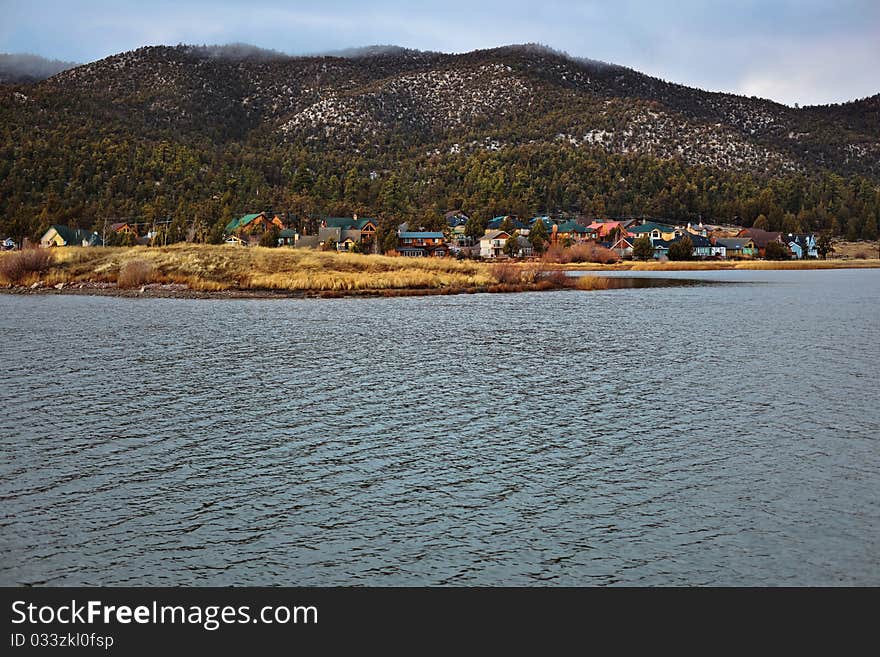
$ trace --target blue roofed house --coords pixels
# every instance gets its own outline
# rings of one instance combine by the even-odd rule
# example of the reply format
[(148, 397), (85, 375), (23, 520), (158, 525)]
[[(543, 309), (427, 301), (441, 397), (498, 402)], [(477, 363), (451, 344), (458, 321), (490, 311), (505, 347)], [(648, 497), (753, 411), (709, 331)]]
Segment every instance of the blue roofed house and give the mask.
[(401, 255), (411, 257), (442, 257), (447, 255), (449, 250), (444, 234), (440, 232), (412, 231), (398, 231), (398, 246), (397, 250)]
[[(714, 256), (717, 250), (709, 238), (698, 234), (688, 234), (687, 237), (689, 237), (693, 245), (692, 257), (705, 258)], [(682, 237), (677, 239), (676, 241), (684, 238)]]
[(507, 224), (513, 230), (527, 231), (529, 225), (522, 221), (515, 215), (504, 215), (500, 216), (494, 217), (487, 222), (486, 226), (486, 230), (502, 230), (501, 226)]
[(470, 218), (465, 213), (460, 210), (453, 210), (445, 213), (444, 217), (449, 228), (453, 229), (460, 226), (464, 226)]
[(674, 242), (672, 240), (656, 239), (652, 239), (653, 248), (654, 248), (653, 258), (658, 259), (662, 259), (668, 257), (669, 246)]
[(752, 258), (757, 254), (757, 250), (752, 239), (747, 237), (743, 238), (731, 238), (719, 237), (714, 239), (715, 247), (725, 248), (722, 257), (729, 258)]
[(659, 258), (668, 254), (668, 250), (671, 245), (686, 238), (690, 239), (692, 246), (691, 256), (697, 258), (703, 259), (720, 255), (723, 255), (724, 249), (723, 245), (716, 245), (708, 238), (698, 234), (685, 233), (677, 235), (673, 240), (653, 240), (655, 248), (655, 258)]

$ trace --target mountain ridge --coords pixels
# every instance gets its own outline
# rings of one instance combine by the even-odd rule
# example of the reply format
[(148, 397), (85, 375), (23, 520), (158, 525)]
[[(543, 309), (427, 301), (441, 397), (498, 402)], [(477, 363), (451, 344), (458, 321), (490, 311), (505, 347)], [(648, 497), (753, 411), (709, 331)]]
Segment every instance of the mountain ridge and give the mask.
[[(855, 211), (865, 225), (875, 221), (880, 160), (880, 94), (842, 104), (793, 108), (768, 100), (695, 89), (652, 77), (622, 66), (571, 56), (538, 44), (521, 44), (455, 54), (377, 47), (340, 55), (290, 55), (235, 44), (228, 46), (147, 46), (70, 69), (33, 85), (0, 87), (0, 108), (10, 120), (5, 138), (31, 144), (39, 134), (78, 135), (76, 149), (93, 150), (106, 140), (119, 140), (145, 153), (165, 143), (196, 161), (259, 161), (257, 179), (233, 193), (235, 212), (254, 202), (259, 187), (271, 189), (277, 203), (291, 204), (293, 197), (308, 197), (312, 206), (342, 206), (414, 214), (452, 201), (445, 189), (488, 158), (511, 189), (489, 190), (487, 181), (473, 182), (469, 201), (501, 209), (498, 198), (506, 198), (521, 209), (582, 213), (643, 210), (693, 216), (707, 213), (752, 222), (764, 189), (774, 198), (756, 212), (772, 215), (777, 224), (785, 214), (836, 211), (807, 187), (835, 175), (848, 190), (832, 196), (867, 197), (840, 213), (843, 227)], [(175, 189), (177, 176), (157, 169), (151, 175), (170, 199), (196, 204), (196, 191)], [(703, 200), (661, 200), (663, 184), (678, 190), (689, 176), (699, 178)], [(48, 180), (53, 172), (30, 151), (9, 170), (14, 185), (29, 164)], [(389, 203), (381, 188), (394, 175), (407, 187), (402, 200)], [(445, 191), (423, 192), (417, 171), (434, 171)], [(515, 201), (516, 162), (525, 157), (528, 181), (521, 184), (523, 201)], [(41, 212), (47, 202), (36, 189), (15, 200)], [(357, 177), (359, 193), (332, 189), (334, 178)], [(201, 196), (223, 198), (222, 185), (213, 180)], [(534, 159), (537, 151), (561, 168), (544, 170)], [(134, 204), (142, 212), (150, 194), (141, 189)], [(581, 176), (601, 164), (600, 183)], [(294, 173), (303, 170), (314, 185), (299, 186)], [(724, 192), (712, 191), (711, 176), (724, 179)], [(106, 200), (110, 207), (133, 205), (112, 195)], [(100, 211), (94, 202), (81, 198), (89, 216)], [(618, 168), (625, 183), (622, 192), (612, 184)], [(110, 172), (102, 171), (95, 190), (103, 190)], [(799, 187), (798, 192), (780, 192), (780, 181)], [(657, 171), (669, 169), (665, 183)], [(813, 223), (831, 223), (827, 216)]]

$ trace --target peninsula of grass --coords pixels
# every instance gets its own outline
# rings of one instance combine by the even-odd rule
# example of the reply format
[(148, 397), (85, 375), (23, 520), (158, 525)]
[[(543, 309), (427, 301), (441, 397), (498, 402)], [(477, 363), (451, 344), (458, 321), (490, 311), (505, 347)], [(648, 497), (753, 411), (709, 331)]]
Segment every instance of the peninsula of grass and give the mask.
[[(168, 286), (204, 293), (240, 292), (271, 292), (331, 296), (353, 294), (389, 294), (495, 291), (511, 291), (497, 286), (510, 286), (511, 280), (499, 280), (490, 264), (446, 258), (412, 258), (325, 252), (303, 249), (250, 247), (239, 248), (222, 245), (179, 244), (165, 247), (93, 248), (78, 247), (48, 250), (35, 250), (0, 254), (0, 283), (17, 288), (76, 288), (130, 290), (147, 287)], [(518, 283), (537, 283), (537, 276), (517, 273)]]
[(411, 258), (315, 251), (308, 249), (250, 247), (242, 248), (219, 245), (178, 244), (166, 247), (147, 247), (34, 249), (0, 254), (0, 283), (8, 291), (55, 291), (103, 294), (177, 296), (397, 296), (491, 292), (539, 291), (569, 288), (594, 290), (607, 289), (610, 284), (594, 277), (570, 278), (562, 270), (609, 271), (684, 271), (738, 269), (824, 269), (850, 267), (880, 267), (880, 260), (758, 261), (619, 262), (615, 264), (522, 262), (506, 261), (492, 263), (446, 258)]

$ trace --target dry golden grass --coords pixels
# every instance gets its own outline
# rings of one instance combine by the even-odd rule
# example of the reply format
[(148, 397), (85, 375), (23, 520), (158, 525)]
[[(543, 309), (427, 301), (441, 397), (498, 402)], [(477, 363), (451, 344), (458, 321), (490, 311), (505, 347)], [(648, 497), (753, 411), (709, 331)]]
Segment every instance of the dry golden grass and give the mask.
[(880, 241), (857, 241), (853, 242), (841, 240), (833, 240), (833, 246), (835, 250), (831, 257), (835, 259), (842, 258), (852, 258), (865, 259), (880, 258)]
[[(880, 267), (880, 259), (776, 262), (758, 261), (623, 262), (610, 265), (590, 264), (548, 265), (541, 262), (492, 264), (443, 258), (410, 258), (324, 252), (301, 249), (179, 244), (165, 247), (67, 248), (53, 249), (49, 269), (20, 277), (24, 283), (40, 280), (45, 284), (108, 283), (132, 287), (146, 282), (183, 284), (193, 291), (216, 292), (231, 290), (310, 292), (324, 294), (343, 294), (351, 292), (390, 294), (412, 292), (514, 291), (520, 289), (555, 289), (575, 286), (574, 281), (565, 280), (560, 269), (586, 270), (683, 271), (733, 269), (825, 269), (849, 267)], [(581, 289), (603, 289), (606, 283), (596, 277), (584, 277), (575, 285)], [(0, 269), (13, 263), (11, 253), (0, 253)], [(126, 272), (132, 273), (134, 282), (126, 281)]]
[(166, 247), (92, 248), (66, 248), (57, 250), (54, 264), (43, 278), (46, 283), (118, 282), (120, 273), (134, 260), (152, 268), (152, 282), (185, 284), (193, 290), (216, 291), (230, 289), (308, 291), (356, 291), (486, 286), (496, 282), (487, 265), (449, 259), (372, 256), (297, 249), (180, 244)]
[(43, 249), (25, 249), (25, 250), (0, 254), (0, 282), (15, 285), (24, 285), (34, 282), (52, 266), (53, 254)]
[(613, 289), (615, 281), (608, 277), (598, 276), (581, 276), (576, 279), (575, 287), (580, 290), (602, 290)]
[(153, 274), (153, 268), (150, 263), (140, 259), (128, 260), (120, 269), (117, 277), (117, 284), (119, 288), (128, 289), (138, 287), (146, 284), (152, 282)]

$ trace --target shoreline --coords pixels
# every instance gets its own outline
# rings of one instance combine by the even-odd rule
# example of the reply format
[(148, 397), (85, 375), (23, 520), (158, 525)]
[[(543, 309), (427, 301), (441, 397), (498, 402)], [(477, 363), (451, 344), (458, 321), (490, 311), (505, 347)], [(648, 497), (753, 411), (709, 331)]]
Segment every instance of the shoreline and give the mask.
[(75, 284), (61, 287), (49, 286), (12, 286), (0, 287), (0, 294), (15, 296), (95, 296), (140, 299), (215, 299), (219, 300), (250, 299), (331, 299), (354, 298), (391, 298), (425, 296), (445, 296), (475, 294), (498, 294), (526, 292), (557, 291), (577, 289), (570, 286), (554, 286), (538, 284), (524, 284), (520, 285), (504, 284), (474, 287), (407, 288), (380, 290), (323, 290), (317, 291), (262, 289), (252, 289), (196, 290), (183, 285), (150, 284), (138, 289), (124, 289), (112, 284)]
[[(38, 281), (29, 285), (0, 285), (0, 294), (23, 296), (79, 295), (139, 299), (215, 299), (219, 300), (250, 299), (330, 299), (353, 298), (388, 298), (424, 296), (447, 296), (467, 294), (502, 294), (572, 290), (617, 289), (616, 286), (594, 285), (577, 286), (576, 279), (566, 280), (547, 278), (533, 283), (496, 283), (477, 285), (461, 285), (434, 287), (287, 290), (283, 289), (226, 287), (222, 289), (196, 289), (185, 283), (149, 283), (135, 288), (121, 288), (115, 283), (104, 281), (83, 281), (53, 285), (49, 282)], [(607, 265), (592, 263), (576, 263), (546, 264), (546, 272), (628, 272), (639, 273), (695, 271), (802, 271), (856, 269), (880, 269), (880, 259), (872, 260), (798, 261), (785, 262), (767, 261), (735, 261), (623, 262)], [(530, 267), (535, 263), (503, 261), (516, 267)], [(584, 278), (602, 279), (601, 275)]]
[(665, 271), (719, 271), (742, 270), (762, 271), (775, 270), (785, 271), (800, 270), (867, 269), (880, 269), (880, 258), (876, 259), (804, 260), (777, 261), (755, 260), (700, 260), (659, 262), (655, 261), (624, 261), (608, 265), (593, 263), (563, 263), (551, 265), (555, 268), (567, 271), (627, 271), (642, 272)]

